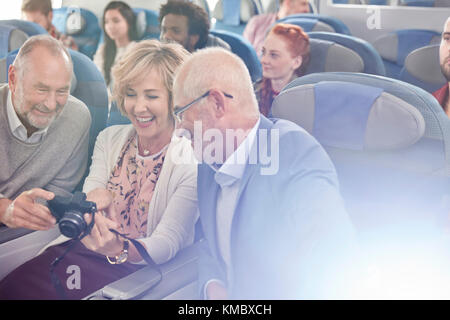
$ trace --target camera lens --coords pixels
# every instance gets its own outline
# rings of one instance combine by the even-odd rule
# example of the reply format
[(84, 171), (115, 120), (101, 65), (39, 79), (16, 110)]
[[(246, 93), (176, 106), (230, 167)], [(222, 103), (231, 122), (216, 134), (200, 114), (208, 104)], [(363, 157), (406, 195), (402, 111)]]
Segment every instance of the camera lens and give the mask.
[(82, 214), (76, 211), (69, 211), (64, 214), (63, 218), (59, 222), (59, 227), (61, 234), (67, 237), (72, 238), (77, 238), (85, 230), (87, 226)]

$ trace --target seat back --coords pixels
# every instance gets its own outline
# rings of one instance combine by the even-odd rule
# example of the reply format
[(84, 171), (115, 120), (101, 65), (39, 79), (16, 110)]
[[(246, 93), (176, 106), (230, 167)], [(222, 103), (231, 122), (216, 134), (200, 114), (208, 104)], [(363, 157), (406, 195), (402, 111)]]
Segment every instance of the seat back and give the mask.
[[(223, 30), (228, 31), (239, 34), (242, 34), (244, 30), (247, 23), (253, 16), (261, 13), (260, 7), (257, 1), (253, 0), (218, 0), (213, 11), (213, 17), (216, 21), (212, 29), (217, 30)], [(239, 10), (235, 9), (239, 7)]]
[[(279, 0), (270, 0), (270, 1), (267, 6), (265, 12), (276, 12), (279, 10), (279, 6), (280, 6)], [(310, 13), (318, 13), (317, 7), (315, 5), (313, 1), (314, 0), (309, 0), (311, 1), (308, 1)]]
[(52, 22), (58, 31), (64, 34), (69, 35), (74, 38), (75, 43), (78, 45), (79, 51), (92, 59), (97, 49), (101, 33), (99, 22), (95, 14), (89, 10), (77, 7), (63, 7), (53, 10), (53, 18)]
[(46, 34), (47, 32), (42, 26), (33, 22), (31, 22), (23, 20), (12, 19), (10, 20), (0, 20), (0, 25), (6, 25), (14, 27), (21, 30), (26, 33), (29, 37), (40, 34)]
[(158, 18), (158, 14), (156, 11), (142, 8), (132, 8), (136, 16), (136, 27), (139, 40), (150, 39), (154, 38), (155, 39), (159, 39), (160, 33), (159, 23)]
[(26, 33), (21, 30), (11, 26), (5, 25), (0, 25), (0, 58), (4, 58), (10, 52), (16, 50), (21, 47), (21, 45), (25, 42), (28, 37)]
[(320, 14), (314, 14), (310, 13), (308, 14), (297, 14), (291, 15), (277, 21), (277, 23), (292, 23), (290, 22), (286, 22), (287, 20), (292, 21), (295, 19), (312, 19), (318, 21), (315, 23), (320, 23), (328, 26), (331, 30), (308, 30), (311, 31), (321, 31), (334, 32), (349, 35), (351, 35), (349, 28), (340, 20), (334, 17), (329, 16)]
[(385, 69), (381, 57), (372, 45), (368, 42), (362, 39), (355, 37), (347, 35), (335, 33), (321, 32), (308, 32), (310, 39), (320, 39), (334, 42), (347, 48), (357, 53), (361, 58), (364, 64), (363, 72), (366, 73), (384, 76), (386, 74)]
[[(361, 247), (370, 265), (375, 266), (379, 276), (387, 273), (394, 278), (388, 277), (385, 284), (389, 289), (396, 290), (396, 280), (405, 275), (405, 267), (432, 262), (414, 275), (420, 278), (408, 278), (408, 286), (414, 289), (417, 281), (430, 276), (430, 268), (435, 268), (437, 261), (442, 262), (442, 258), (448, 259), (448, 248), (442, 238), (448, 215), (449, 173), (450, 122), (438, 103), (430, 94), (419, 88), (394, 79), (365, 74), (335, 73), (322, 73), (300, 77), (289, 84), (275, 99), (272, 109), (273, 116), (290, 120), (298, 124), (314, 136), (325, 149), (336, 167), (343, 198), (360, 240)], [(431, 261), (427, 261), (431, 252), (437, 256)], [(382, 297), (389, 297), (390, 292), (382, 291)], [(403, 295), (409, 295), (408, 291), (401, 291)]]
[(244, 38), (240, 35), (228, 31), (220, 30), (211, 30), (210, 33), (215, 36), (219, 37), (230, 45), (232, 52), (239, 56), (243, 60), (247, 67), (251, 76), (252, 81), (258, 81), (262, 76), (262, 69), (261, 64), (257, 55), (252, 45)]
[(419, 88), (397, 80), (373, 75), (348, 73), (317, 73), (298, 78), (285, 87), (273, 103), (272, 110), (274, 117), (288, 119), (298, 124), (313, 135), (324, 147), (336, 166), (343, 196), (350, 214), (358, 230), (364, 235), (373, 230), (384, 230), (405, 227), (420, 221), (430, 226), (447, 214), (443, 202), (448, 195), (450, 154), (450, 122), (439, 104), (430, 94)]
[(416, 49), (433, 44), (439, 43), (441, 37), (440, 33), (430, 30), (409, 29), (411, 30), (400, 30), (391, 32), (378, 37), (374, 42), (374, 46), (381, 56), (382, 56), (383, 62), (386, 68), (386, 75), (393, 78), (399, 79), (401, 70), (404, 66), (404, 62), (408, 54)]
[(435, 2), (435, 0), (400, 0), (399, 4), (403, 6), (410, 6), (427, 7), (433, 7)]
[(410, 53), (405, 60), (405, 64), (400, 73), (400, 80), (416, 85), (429, 92), (433, 92), (442, 87), (447, 81), (441, 71), (439, 60), (439, 45), (433, 45), (417, 49)]
[(312, 38), (310, 41), (310, 60), (306, 69), (305, 74), (308, 74), (320, 72), (364, 72), (364, 62), (358, 53), (337, 43), (330, 41)]
[(331, 26), (317, 19), (309, 18), (292, 18), (288, 19), (283, 19), (276, 22), (274, 23), (282, 23), (291, 24), (299, 26), (306, 32), (327, 32), (331, 33), (336, 31), (331, 27)]

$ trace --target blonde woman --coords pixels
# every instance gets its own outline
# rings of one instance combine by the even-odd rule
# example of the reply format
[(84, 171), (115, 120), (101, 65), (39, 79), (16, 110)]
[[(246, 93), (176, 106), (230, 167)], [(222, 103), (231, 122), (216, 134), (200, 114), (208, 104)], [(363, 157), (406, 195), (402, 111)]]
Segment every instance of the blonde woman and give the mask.
[[(55, 271), (62, 283), (66, 283), (68, 265), (80, 266), (81, 290), (64, 289), (68, 298), (79, 299), (111, 282), (139, 269), (142, 265), (143, 259), (132, 243), (110, 231), (114, 229), (140, 242), (154, 261), (159, 264), (168, 261), (181, 249), (193, 243), (194, 235), (194, 226), (197, 219), (196, 163), (180, 164), (175, 160), (174, 153), (178, 158), (180, 151), (192, 159), (192, 149), (188, 140), (174, 136), (175, 123), (172, 101), (172, 84), (174, 73), (189, 53), (178, 44), (162, 44), (154, 39), (141, 42), (131, 51), (126, 54), (113, 69), (115, 98), (122, 113), (131, 120), (131, 124), (112, 126), (101, 132), (97, 138), (89, 174), (82, 190), (88, 194), (88, 200), (96, 202), (98, 211), (95, 217), (95, 224), (90, 234), (71, 250)], [(15, 270), (0, 283), (0, 298), (29, 298), (50, 299), (59, 297), (48, 279), (48, 267), (55, 257), (59, 256), (71, 242), (60, 237), (39, 256)], [(91, 218), (86, 214), (85, 219), (89, 224)]]

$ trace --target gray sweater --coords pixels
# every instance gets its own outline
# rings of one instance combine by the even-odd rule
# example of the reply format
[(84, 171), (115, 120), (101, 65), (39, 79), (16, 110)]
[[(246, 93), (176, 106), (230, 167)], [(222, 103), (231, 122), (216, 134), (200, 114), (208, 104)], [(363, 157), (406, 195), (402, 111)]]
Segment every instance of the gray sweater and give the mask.
[(48, 129), (46, 136), (38, 143), (24, 143), (13, 136), (8, 122), (6, 109), (8, 92), (8, 84), (0, 85), (0, 193), (10, 199), (14, 199), (21, 193), (36, 187), (42, 188), (60, 195), (66, 195), (76, 187), (85, 172), (88, 158), (88, 142), (91, 119), (90, 113), (84, 103), (75, 98), (70, 96), (62, 112), (52, 123)]

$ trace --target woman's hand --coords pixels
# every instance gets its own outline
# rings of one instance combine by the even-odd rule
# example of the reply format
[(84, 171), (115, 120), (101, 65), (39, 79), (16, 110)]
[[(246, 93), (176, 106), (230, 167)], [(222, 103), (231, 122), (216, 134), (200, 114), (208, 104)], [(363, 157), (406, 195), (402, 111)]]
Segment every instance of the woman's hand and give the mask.
[[(123, 241), (114, 233), (109, 230), (114, 229), (116, 230), (120, 227), (118, 223), (105, 217), (101, 214), (95, 214), (95, 223), (89, 235), (83, 238), (81, 241), (86, 248), (106, 256), (113, 257), (119, 254), (123, 248)], [(89, 224), (91, 222), (92, 216), (91, 214), (85, 214), (84, 217), (85, 221)]]
[[(120, 226), (118, 223), (113, 220), (115, 217), (115, 211), (111, 205), (112, 201), (112, 196), (109, 190), (99, 188), (91, 191), (87, 194), (87, 200), (95, 202), (97, 205), (97, 212), (95, 215), (95, 223), (89, 235), (83, 238), (81, 242), (85, 245), (85, 247), (100, 254), (113, 257), (119, 254), (123, 248), (123, 242), (116, 234), (111, 232), (109, 229), (119, 230)], [(92, 215), (85, 213), (84, 218), (87, 224), (91, 224)], [(108, 212), (108, 217), (104, 216), (104, 212)]]

